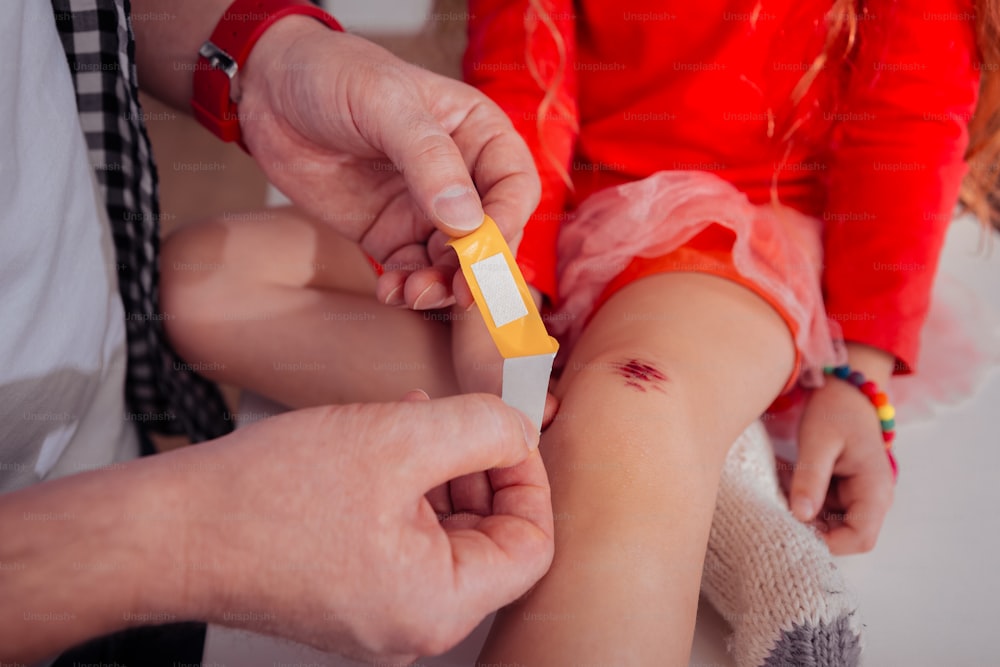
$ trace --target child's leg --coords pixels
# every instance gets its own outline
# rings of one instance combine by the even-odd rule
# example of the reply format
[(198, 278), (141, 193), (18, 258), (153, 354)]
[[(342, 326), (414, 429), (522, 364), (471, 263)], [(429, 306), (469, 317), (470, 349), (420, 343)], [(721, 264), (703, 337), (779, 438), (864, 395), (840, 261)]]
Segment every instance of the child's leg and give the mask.
[(456, 393), (450, 353), (449, 327), (439, 316), (384, 306), (374, 301), (374, 271), (357, 246), (339, 236), (327, 226), (288, 208), (247, 216), (207, 221), (180, 229), (165, 242), (161, 257), (162, 287), (161, 301), (171, 342), (195, 370), (212, 379), (248, 388), (292, 407), (341, 402), (395, 400), (409, 390), (421, 387), (433, 397)]
[(563, 399), (558, 416), (543, 438), (542, 450), (551, 481), (556, 522), (556, 554), (552, 569), (532, 592), (500, 614), (482, 655), (482, 662), (533, 665), (686, 665), (692, 639), (702, 566), (721, 467), (728, 447), (751, 421), (759, 416), (783, 387), (794, 366), (792, 339), (782, 318), (757, 295), (728, 281), (710, 276), (674, 273), (643, 278), (618, 292), (596, 314), (571, 356), (556, 393)]

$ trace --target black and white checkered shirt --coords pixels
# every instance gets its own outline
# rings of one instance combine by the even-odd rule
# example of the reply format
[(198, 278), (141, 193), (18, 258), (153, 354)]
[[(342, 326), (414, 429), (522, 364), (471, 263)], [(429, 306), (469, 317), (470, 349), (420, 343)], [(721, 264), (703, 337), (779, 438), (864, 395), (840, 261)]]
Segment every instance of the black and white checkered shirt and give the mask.
[(57, 25), (74, 84), (79, 115), (86, 137), (89, 155), (105, 200), (116, 249), (119, 288), (126, 315), (128, 347), (126, 402), (136, 421), (154, 431), (166, 434), (187, 434), (194, 442), (218, 437), (233, 428), (217, 386), (187, 369), (167, 342), (159, 310), (158, 291), (159, 210), (156, 171), (138, 97), (134, 36), (130, 23), (130, 0), (52, 0)]

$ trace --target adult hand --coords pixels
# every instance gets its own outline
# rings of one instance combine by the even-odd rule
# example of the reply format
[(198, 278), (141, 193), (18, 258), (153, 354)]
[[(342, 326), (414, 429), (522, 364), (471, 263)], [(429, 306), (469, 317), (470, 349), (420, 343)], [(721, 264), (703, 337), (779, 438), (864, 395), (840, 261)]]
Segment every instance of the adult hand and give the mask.
[[(495, 471), (476, 472), (452, 479), (429, 491), (426, 496), (439, 519), (452, 525), (469, 519), (469, 514), (476, 515), (488, 512), (493, 498), (493, 477)], [(541, 430), (543, 431), (551, 424), (558, 410), (559, 401), (550, 390), (547, 394), (542, 417)], [(422, 400), (427, 398), (426, 394), (419, 392), (420, 396), (409, 396), (407, 400)], [(550, 384), (554, 388), (554, 379)]]
[[(808, 400), (799, 430), (799, 453), (790, 482), (789, 501), (793, 514), (802, 521), (815, 521), (833, 554), (846, 554), (870, 551), (874, 547), (883, 522), (892, 503), (894, 486), (890, 464), (886, 455), (877, 414), (868, 399), (852, 385), (836, 379), (828, 379), (824, 386), (814, 391)], [(884, 388), (892, 371), (892, 358), (884, 353), (860, 346), (849, 346), (850, 364)]]
[[(494, 397), (475, 395), (440, 400), (319, 408), (283, 414), (209, 443), (32, 486), (0, 497), (0, 563), (0, 639), (0, 661), (31, 663), (90, 638), (135, 625), (196, 619), (268, 633), (359, 657), (405, 661), (417, 654), (441, 653), (457, 642), (489, 612), (521, 595), (546, 572), (553, 554), (553, 519), (547, 479), (539, 456), (534, 426)], [(450, 479), (489, 469), (489, 503), (441, 524), (424, 494)]]
[(328, 222), (357, 243), (386, 269), (377, 286), (377, 298), (386, 303), (424, 309), (452, 304), (457, 260), (444, 244), (449, 237), (467, 234), (482, 223), (484, 210), (497, 222), (508, 241), (516, 240), (539, 199), (540, 185), (530, 153), (499, 106), (471, 87), (404, 62), (383, 49), (356, 36), (331, 31), (312, 19), (292, 16), (279, 21), (260, 38), (242, 72), (240, 110), (243, 139), (272, 182), (302, 208)]
[[(203, 591), (208, 620), (277, 635), (356, 657), (408, 661), (418, 655), (439, 654), (457, 643), (490, 612), (520, 596), (546, 572), (553, 554), (553, 522), (548, 483), (537, 448), (535, 428), (521, 415), (492, 396), (476, 395), (444, 399), (312, 409), (281, 415), (180, 454), (192, 458), (190, 512), (205, 519), (188, 532), (185, 553), (226, 564), (225, 602), (220, 605), (218, 571), (208, 567), (185, 567), (184, 591)], [(424, 494), (450, 479), (489, 469), (489, 498), (448, 521), (440, 521)]]

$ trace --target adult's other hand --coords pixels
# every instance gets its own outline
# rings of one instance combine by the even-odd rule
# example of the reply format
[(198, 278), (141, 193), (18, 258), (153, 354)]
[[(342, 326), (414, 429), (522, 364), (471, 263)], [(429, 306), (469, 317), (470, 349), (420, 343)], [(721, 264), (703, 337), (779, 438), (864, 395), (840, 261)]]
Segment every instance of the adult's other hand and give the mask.
[[(446, 399), (312, 409), (279, 416), (188, 452), (209, 457), (218, 465), (198, 467), (190, 483), (198, 486), (190, 512), (216, 512), (220, 520), (203, 523), (186, 547), (191, 554), (225, 554), (232, 568), (227, 604), (207, 600), (210, 620), (275, 634), (357, 657), (402, 661), (450, 649), (492, 611), (520, 596), (546, 572), (553, 554), (553, 522), (547, 478), (537, 449), (537, 428), (493, 396), (473, 395)], [(428, 491), (453, 478), (488, 469), (489, 500), (477, 510), (440, 518), (425, 497)], [(186, 590), (218, 591), (211, 569), (190, 567)], [(247, 519), (226, 521), (228, 515)]]
[(336, 229), (355, 241), (387, 270), (378, 283), (378, 297), (382, 302), (421, 309), (441, 307), (453, 302), (452, 283), (458, 262), (443, 244), (451, 236), (465, 235), (482, 224), (484, 210), (497, 222), (508, 241), (515, 240), (539, 201), (540, 186), (531, 154), (502, 110), (474, 88), (409, 64), (362, 38), (330, 30), (307, 17), (288, 17), (274, 24), (256, 44), (244, 69), (239, 107), (244, 141), (272, 182), (299, 206), (333, 225)]

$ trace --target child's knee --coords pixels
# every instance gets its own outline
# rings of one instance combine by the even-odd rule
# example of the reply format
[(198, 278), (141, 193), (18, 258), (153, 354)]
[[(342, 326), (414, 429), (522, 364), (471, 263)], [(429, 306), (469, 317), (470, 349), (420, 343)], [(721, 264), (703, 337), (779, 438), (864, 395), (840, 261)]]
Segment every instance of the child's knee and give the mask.
[[(680, 419), (694, 406), (688, 404), (690, 393), (686, 388), (691, 382), (692, 369), (689, 364), (682, 363), (652, 346), (625, 343), (605, 346), (599, 351), (589, 355), (571, 355), (555, 392), (564, 404), (560, 409), (560, 416), (577, 404), (587, 404), (586, 415), (589, 421), (603, 420), (613, 422), (656, 421), (660, 428), (668, 427), (667, 419)], [(675, 421), (671, 425), (676, 428), (681, 425)]]

